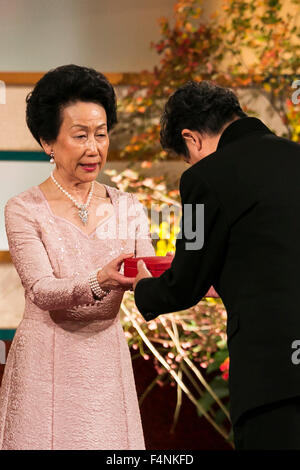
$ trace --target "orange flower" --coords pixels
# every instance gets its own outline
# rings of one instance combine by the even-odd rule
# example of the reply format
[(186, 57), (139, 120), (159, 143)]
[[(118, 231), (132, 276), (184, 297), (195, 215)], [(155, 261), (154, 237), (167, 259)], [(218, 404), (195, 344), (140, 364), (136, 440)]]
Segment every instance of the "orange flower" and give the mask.
[(179, 190), (172, 190), (169, 192), (169, 196), (171, 197), (175, 197), (179, 195)]
[(148, 161), (143, 161), (141, 165), (142, 168), (151, 168), (152, 166), (152, 162)]
[(229, 357), (227, 357), (224, 361), (220, 366), (221, 367), (219, 367), (222, 372), (228, 370), (229, 368)]

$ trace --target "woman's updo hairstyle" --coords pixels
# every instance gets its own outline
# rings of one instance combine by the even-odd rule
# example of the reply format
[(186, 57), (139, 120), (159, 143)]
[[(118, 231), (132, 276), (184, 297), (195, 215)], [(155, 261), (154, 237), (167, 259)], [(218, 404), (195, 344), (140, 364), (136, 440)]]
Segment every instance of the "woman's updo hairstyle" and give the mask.
[(45, 74), (36, 84), (34, 88), (26, 97), (26, 122), (29, 129), (34, 138), (42, 147), (40, 139), (44, 140), (48, 143), (54, 142), (57, 138), (62, 122), (62, 109), (66, 106), (78, 101), (91, 102), (101, 105), (105, 109), (107, 117), (107, 125), (108, 131), (117, 123), (116, 102), (116, 96), (112, 85), (102, 73), (98, 72), (94, 69), (71, 64), (52, 69)]

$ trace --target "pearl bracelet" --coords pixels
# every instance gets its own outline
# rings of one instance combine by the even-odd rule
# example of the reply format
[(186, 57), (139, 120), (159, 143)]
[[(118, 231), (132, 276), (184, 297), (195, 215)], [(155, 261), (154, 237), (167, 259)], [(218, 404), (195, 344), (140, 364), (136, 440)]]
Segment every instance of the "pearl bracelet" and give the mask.
[(105, 290), (101, 288), (99, 283), (98, 281), (97, 274), (100, 269), (99, 267), (98, 269), (94, 271), (89, 274), (89, 283), (92, 291), (98, 298), (102, 298), (109, 294), (110, 290)]

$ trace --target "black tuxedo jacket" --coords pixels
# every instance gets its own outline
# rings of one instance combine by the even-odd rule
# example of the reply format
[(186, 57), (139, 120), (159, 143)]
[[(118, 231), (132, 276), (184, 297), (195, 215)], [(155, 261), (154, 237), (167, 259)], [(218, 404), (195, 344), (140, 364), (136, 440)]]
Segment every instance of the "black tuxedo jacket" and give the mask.
[(183, 310), (196, 305), (213, 285), (220, 296), (227, 311), (227, 333), (230, 358), (229, 382), (230, 396), (230, 411), (233, 424), (245, 411), (260, 405), (300, 394), (300, 365), (294, 363), (291, 356), (296, 353), (292, 343), (300, 338), (300, 308), (298, 301), (300, 282), (300, 145), (276, 136), (258, 118), (246, 117), (233, 122), (223, 131), (216, 151), (201, 160), (183, 172), (180, 181), (180, 190), (182, 209), (181, 229), (184, 225), (185, 211), (184, 204), (192, 204), (194, 217), (196, 221), (196, 204), (204, 204), (204, 242), (202, 248), (195, 250), (186, 250), (187, 240), (181, 230), (180, 236), (176, 241), (176, 251), (171, 267), (158, 278), (147, 278), (139, 281), (135, 290), (135, 303), (147, 322), (161, 314)]

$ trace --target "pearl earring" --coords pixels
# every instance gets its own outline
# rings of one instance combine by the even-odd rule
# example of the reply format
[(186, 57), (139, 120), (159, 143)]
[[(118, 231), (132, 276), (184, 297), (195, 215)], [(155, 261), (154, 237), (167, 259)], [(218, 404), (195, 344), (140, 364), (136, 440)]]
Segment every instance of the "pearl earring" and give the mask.
[(51, 151), (50, 155), (51, 159), (50, 157), (50, 163), (53, 164), (54, 162), (54, 153), (55, 152)]

